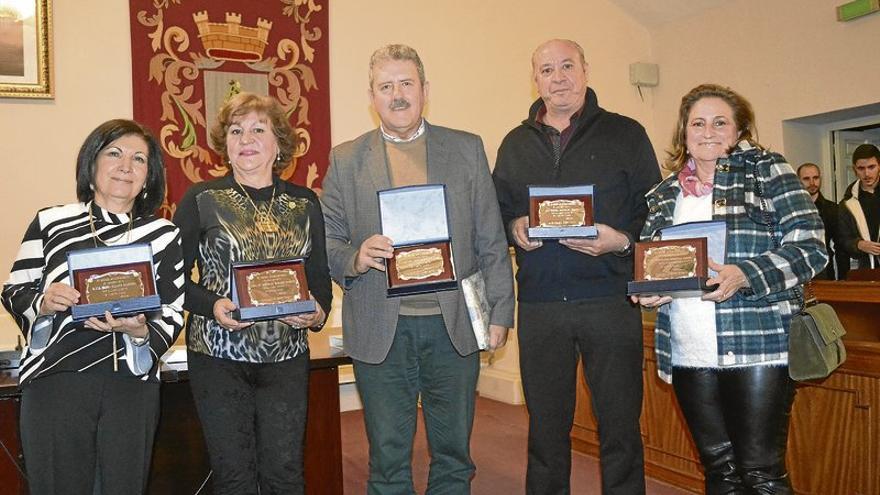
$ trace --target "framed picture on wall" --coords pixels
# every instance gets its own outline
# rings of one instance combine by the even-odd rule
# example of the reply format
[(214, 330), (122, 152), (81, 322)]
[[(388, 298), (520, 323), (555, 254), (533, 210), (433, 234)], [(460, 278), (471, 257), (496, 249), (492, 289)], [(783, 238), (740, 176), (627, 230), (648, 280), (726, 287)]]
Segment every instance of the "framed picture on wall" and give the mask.
[(31, 98), (53, 98), (52, 73), (52, 0), (0, 0), (0, 97)]

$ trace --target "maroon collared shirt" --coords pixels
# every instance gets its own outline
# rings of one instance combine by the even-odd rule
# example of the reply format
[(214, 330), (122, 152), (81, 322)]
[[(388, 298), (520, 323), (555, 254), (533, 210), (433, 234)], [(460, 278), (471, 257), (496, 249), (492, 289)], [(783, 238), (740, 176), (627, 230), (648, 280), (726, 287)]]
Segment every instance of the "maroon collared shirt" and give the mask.
[(554, 166), (558, 168), (560, 161), (561, 155), (571, 138), (576, 127), (576, 124), (583, 110), (583, 106), (570, 117), (569, 125), (561, 132), (554, 127), (545, 123), (544, 119), (547, 113), (546, 106), (542, 106), (538, 111), (536, 117), (536, 121), (550, 141), (554, 155)]

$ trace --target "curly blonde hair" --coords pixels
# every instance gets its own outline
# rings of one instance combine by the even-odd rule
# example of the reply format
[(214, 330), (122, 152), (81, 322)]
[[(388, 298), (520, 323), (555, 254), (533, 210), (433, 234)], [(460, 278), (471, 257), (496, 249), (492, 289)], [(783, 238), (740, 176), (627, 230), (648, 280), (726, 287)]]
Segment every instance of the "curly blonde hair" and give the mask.
[(737, 141), (746, 140), (757, 146), (757, 133), (754, 114), (751, 105), (744, 97), (727, 87), (716, 84), (703, 84), (694, 88), (682, 97), (676, 127), (674, 131), (671, 147), (667, 152), (667, 158), (664, 163), (664, 168), (673, 172), (679, 172), (687, 162), (689, 157), (686, 146), (686, 137), (688, 117), (693, 106), (700, 100), (704, 98), (720, 98), (728, 104), (733, 111), (733, 117), (738, 133)]
[(210, 138), (212, 147), (220, 156), (223, 163), (229, 165), (230, 161), (227, 151), (226, 138), (229, 127), (233, 124), (236, 118), (252, 112), (265, 115), (268, 119), (277, 142), (279, 154), (273, 165), (273, 172), (277, 174), (286, 168), (292, 160), (295, 151), (300, 144), (300, 138), (296, 134), (280, 104), (273, 98), (243, 91), (229, 99), (221, 108), (217, 117), (217, 122), (211, 127)]

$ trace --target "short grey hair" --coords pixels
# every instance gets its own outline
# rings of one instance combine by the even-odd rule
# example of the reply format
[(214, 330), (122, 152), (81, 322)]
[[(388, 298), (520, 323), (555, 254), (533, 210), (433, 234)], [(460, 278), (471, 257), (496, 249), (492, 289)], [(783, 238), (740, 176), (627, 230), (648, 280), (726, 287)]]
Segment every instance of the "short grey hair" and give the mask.
[(369, 83), (371, 89), (373, 84), (373, 70), (376, 65), (389, 60), (402, 61), (410, 61), (415, 64), (421, 85), (424, 86), (426, 81), (424, 67), (422, 62), (416, 50), (409, 46), (401, 44), (390, 44), (376, 50), (371, 56), (369, 66)]
[(566, 39), (552, 39), (544, 42), (539, 45), (534, 51), (531, 58), (533, 71), (535, 68), (535, 59), (538, 53), (542, 48), (551, 43), (557, 42), (561, 42), (567, 44), (576, 49), (579, 54), (580, 60), (583, 67), (586, 67), (585, 53), (582, 47), (576, 42), (572, 40)]

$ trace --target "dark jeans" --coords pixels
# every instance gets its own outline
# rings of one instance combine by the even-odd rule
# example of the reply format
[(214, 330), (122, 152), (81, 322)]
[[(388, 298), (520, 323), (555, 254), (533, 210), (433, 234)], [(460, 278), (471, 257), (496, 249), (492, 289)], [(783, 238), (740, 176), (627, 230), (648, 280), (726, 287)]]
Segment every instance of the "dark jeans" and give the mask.
[(88, 495), (95, 493), (109, 494), (138, 494), (144, 492), (148, 479), (152, 448), (159, 417), (159, 384), (143, 382), (130, 376), (95, 373), (78, 373), (64, 372), (36, 379), (22, 388), (21, 423), (22, 443), (30, 491), (32, 495), (55, 494)]
[(585, 377), (591, 394), (593, 412), (598, 424), (603, 494), (637, 495), (645, 493), (643, 449), (639, 421), (643, 393), (642, 384), (643, 345), (640, 312), (622, 296), (581, 301), (542, 303), (520, 303), (518, 311), (518, 335), (520, 347), (520, 365), (529, 418), (528, 459), (525, 491), (529, 494), (570, 494), (571, 448), (570, 434), (573, 422), (576, 397), (576, 380), (578, 357), (582, 358)]
[(190, 383), (202, 426), (213, 472), (214, 494), (257, 494), (266, 495), (304, 493), (303, 462), (303, 444), (307, 414), (309, 363), (309, 353), (279, 363), (247, 363), (217, 358), (190, 351), (188, 357)]
[(709, 369), (673, 368), (673, 384), (677, 398), (700, 456), (705, 472), (707, 495), (733, 494), (793, 494), (785, 466), (785, 456), (790, 415), (795, 392), (794, 383), (788, 376), (788, 368), (784, 366), (751, 366), (729, 369)]
[(370, 364), (355, 360), (354, 369), (357, 385), (363, 402), (365, 424), (370, 447), (370, 474), (367, 491), (370, 495), (409, 495), (414, 493), (411, 467), (413, 443), (417, 420), (417, 404), (420, 396), (431, 458), (427, 494), (468, 494), (475, 467), (470, 456), (469, 445), (474, 416), (476, 382), (479, 372), (479, 353), (461, 357), (451, 344), (441, 315), (433, 316), (400, 316), (392, 346), (386, 359), (381, 364)]

